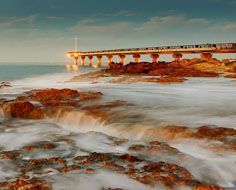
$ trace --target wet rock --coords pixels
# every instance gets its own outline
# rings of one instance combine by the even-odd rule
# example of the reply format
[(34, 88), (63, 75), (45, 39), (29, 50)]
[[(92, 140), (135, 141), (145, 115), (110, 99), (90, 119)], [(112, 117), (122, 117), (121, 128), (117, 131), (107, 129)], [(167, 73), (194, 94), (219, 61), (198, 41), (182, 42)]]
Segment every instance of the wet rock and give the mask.
[(228, 74), (230, 75), (226, 75), (225, 78), (232, 78), (232, 79), (236, 78), (236, 74)]
[(27, 146), (23, 147), (24, 150), (31, 151), (36, 147), (32, 146), (28, 145), (30, 146)]
[(8, 82), (1, 82), (0, 85), (0, 89), (8, 87), (11, 87), (11, 84)]
[(98, 104), (87, 106), (86, 106), (81, 107), (81, 110), (88, 112), (87, 113), (95, 118), (99, 119), (101, 121), (106, 121), (112, 113), (110, 112), (112, 108), (118, 107), (121, 106), (126, 105), (128, 104), (124, 101), (117, 100), (117, 101), (110, 102), (106, 104)]
[(161, 76), (178, 77), (218, 77), (219, 75), (220, 74), (210, 72), (202, 71), (190, 68), (178, 67), (174, 67), (168, 66), (165, 68), (163, 68), (151, 71), (149, 73), (150, 76)]
[(130, 147), (129, 146), (128, 150), (131, 151), (139, 152), (144, 150), (145, 149), (145, 145), (134, 145)]
[(48, 144), (43, 144), (42, 147), (43, 149), (50, 150), (55, 149), (57, 147), (55, 145), (51, 143), (46, 143)]
[(116, 74), (114, 75), (125, 74), (143, 74), (153, 76), (159, 76), (180, 77), (215, 77), (220, 76), (215, 72), (208, 72), (205, 70), (196, 69), (194, 65), (200, 62), (200, 60), (182, 60), (178, 62), (163, 63), (155, 64), (154, 64), (146, 62), (134, 63), (132, 62), (126, 65), (124, 65), (117, 63), (111, 63), (111, 67), (107, 70), (106, 69), (107, 73)]
[[(79, 102), (100, 99), (103, 93), (99, 92), (79, 92), (75, 90), (67, 89), (61, 89), (63, 90), (55, 89), (47, 89), (43, 90), (34, 90), (26, 92), (26, 96), (21, 96), (12, 101), (8, 102), (5, 101), (1, 102), (0, 106), (2, 106), (4, 114), (10, 117), (26, 119), (42, 119), (46, 117), (46, 116), (51, 117), (55, 116), (60, 110), (68, 111), (72, 111), (73, 108), (79, 108)], [(87, 107), (87, 111), (96, 116), (100, 116), (102, 118), (107, 118), (106, 112), (98, 109), (98, 107), (93, 109)], [(114, 106), (118, 106), (118, 102), (113, 104), (114, 105), (100, 106), (104, 108), (106, 107), (108, 108)]]
[(212, 185), (202, 185), (200, 186), (193, 189), (195, 190), (225, 190), (225, 188)]
[(163, 127), (158, 130), (157, 133), (162, 139), (166, 141), (170, 140), (174, 140), (186, 138), (192, 137), (193, 133), (193, 132), (190, 128), (183, 126), (165, 126), (167, 127)]
[(96, 172), (96, 170), (92, 168), (86, 168), (85, 171), (87, 173), (92, 174)]
[(99, 78), (103, 77), (107, 77), (111, 76), (109, 74), (104, 71), (106, 70), (99, 70), (101, 71), (97, 71), (84, 74), (74, 77), (68, 81), (71, 82), (76, 82), (74, 81), (79, 82), (97, 82)]
[(40, 149), (51, 150), (56, 148), (56, 145), (55, 145), (51, 143), (41, 143), (43, 144), (39, 143), (41, 144), (30, 145), (26, 145), (28, 146), (23, 147), (23, 150), (30, 151), (37, 150), (35, 149)]
[(205, 126), (198, 128), (198, 129), (192, 136), (196, 138), (204, 138), (216, 140), (222, 141), (226, 140), (227, 137), (235, 137), (236, 135), (236, 130), (231, 128), (216, 127)]
[(87, 92), (81, 92), (79, 93), (79, 97), (80, 101), (84, 101), (93, 100), (100, 99), (101, 98), (103, 94), (100, 92), (94, 92), (91, 91)]
[(15, 101), (24, 101), (25, 102), (30, 100), (30, 98), (26, 96), (20, 96), (16, 98)]
[(129, 148), (128, 150), (137, 153), (135, 154), (144, 155), (162, 156), (166, 154), (169, 155), (171, 154), (174, 155), (179, 158), (182, 155), (179, 150), (170, 146), (166, 143), (162, 142), (154, 141), (146, 145), (134, 145), (130, 147)]
[(171, 77), (162, 77), (158, 78), (146, 78), (141, 81), (148, 82), (152, 82), (165, 84), (176, 83), (181, 83), (187, 80), (188, 79), (183, 78)]
[(134, 163), (137, 162), (142, 161), (140, 159), (134, 156), (127, 154), (119, 156), (119, 158), (128, 162)]
[(94, 152), (95, 153), (91, 153), (88, 157), (87, 159), (94, 162), (107, 161), (111, 159), (111, 157), (107, 154), (102, 153), (98, 153)]
[(147, 146), (147, 151), (152, 154), (154, 153), (154, 154), (158, 152), (165, 153), (179, 153), (179, 150), (175, 148), (170, 146), (166, 143), (162, 142), (154, 141), (149, 143), (150, 145), (151, 146)]
[(184, 185), (188, 186), (193, 187), (201, 185), (202, 184), (198, 180), (194, 179), (190, 172), (184, 168), (177, 165), (167, 163), (163, 162), (157, 162), (155, 163), (151, 163), (146, 165), (142, 168), (144, 172), (140, 172), (136, 178), (136, 180), (140, 182), (145, 184), (154, 185), (158, 183), (162, 183), (164, 185), (168, 187), (173, 187), (177, 185)]
[(62, 173), (67, 173), (69, 171), (68, 168), (69, 167), (62, 167), (64, 168), (60, 168), (59, 171)]
[(75, 90), (67, 89), (46, 89), (44, 90), (32, 91), (28, 93), (32, 94), (30, 97), (32, 100), (40, 102), (44, 104), (45, 105), (59, 105), (61, 102), (66, 101), (80, 97), (79, 96), (79, 92)]
[(44, 118), (44, 114), (43, 110), (35, 106), (29, 102), (23, 102), (14, 101), (10, 102), (7, 102), (3, 104), (3, 111), (6, 116), (15, 118), (30, 119), (42, 119)]
[(20, 154), (19, 152), (10, 151), (6, 151), (4, 152), (0, 152), (0, 158), (3, 159), (9, 160), (13, 160), (17, 159)]
[(151, 130), (150, 133), (160, 136), (162, 140), (167, 141), (182, 139), (187, 138), (206, 139), (212, 140), (216, 140), (224, 142), (227, 142), (227, 139), (231, 137), (235, 137), (236, 135), (236, 130), (231, 128), (227, 128), (214, 126), (204, 126), (194, 129), (189, 128), (184, 126), (165, 126), (167, 127), (158, 128), (160, 129)]
[(105, 162), (101, 162), (99, 165), (106, 168), (118, 171), (123, 171), (126, 169), (122, 166), (121, 166), (114, 162), (104, 161)]
[(121, 76), (123, 77), (118, 77), (120, 78), (110, 80), (109, 83), (120, 83), (129, 84), (141, 82), (146, 82), (159, 83), (164, 84), (177, 83), (181, 83), (187, 80), (188, 79), (177, 77), (170, 77), (166, 76), (157, 78), (152, 77), (150, 78), (146, 78), (139, 76)]
[(0, 182), (0, 188), (6, 189), (17, 190), (47, 190), (51, 189), (49, 185), (45, 182), (37, 178), (31, 178), (33, 179), (26, 180), (18, 179), (14, 181)]

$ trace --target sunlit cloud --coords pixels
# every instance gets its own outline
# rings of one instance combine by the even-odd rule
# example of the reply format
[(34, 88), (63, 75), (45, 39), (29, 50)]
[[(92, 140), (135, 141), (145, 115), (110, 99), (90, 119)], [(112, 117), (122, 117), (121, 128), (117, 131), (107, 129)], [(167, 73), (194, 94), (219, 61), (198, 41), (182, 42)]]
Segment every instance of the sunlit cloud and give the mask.
[(236, 22), (232, 23), (228, 23), (223, 25), (222, 28), (223, 31), (232, 31), (232, 30), (236, 31)]
[(5, 27), (12, 27), (16, 25), (27, 24), (32, 26), (36, 18), (36, 15), (30, 15), (30, 16), (18, 18), (17, 17), (3, 18), (0, 22), (0, 26)]

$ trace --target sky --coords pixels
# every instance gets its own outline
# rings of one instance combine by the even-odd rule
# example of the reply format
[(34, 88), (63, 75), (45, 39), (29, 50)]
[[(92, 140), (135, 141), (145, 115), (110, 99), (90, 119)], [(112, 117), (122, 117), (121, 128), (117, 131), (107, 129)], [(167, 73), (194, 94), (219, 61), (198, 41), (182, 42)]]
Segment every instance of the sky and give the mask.
[(63, 62), (67, 61), (65, 52), (74, 49), (74, 42), (75, 34), (78, 33), (79, 41), (79, 48), (81, 51), (137, 47), (148, 47), (166, 45), (178, 45), (202, 43), (229, 42), (236, 42), (236, 0), (130, 0), (0, 0), (0, 63), (13, 62), (29, 63), (42, 62)]

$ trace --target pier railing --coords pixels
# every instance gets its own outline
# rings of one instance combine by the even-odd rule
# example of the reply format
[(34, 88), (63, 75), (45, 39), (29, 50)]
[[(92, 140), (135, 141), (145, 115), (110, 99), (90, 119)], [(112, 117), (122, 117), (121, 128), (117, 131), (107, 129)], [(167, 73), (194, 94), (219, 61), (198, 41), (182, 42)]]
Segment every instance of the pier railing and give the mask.
[(109, 50), (87, 51), (75, 51), (67, 52), (68, 56), (74, 58), (75, 65), (76, 64), (78, 64), (78, 59), (80, 56), (81, 60), (83, 66), (85, 62), (84, 60), (87, 56), (89, 59), (89, 63), (91, 66), (93, 57), (96, 56), (98, 59), (98, 66), (102, 65), (101, 64), (101, 60), (103, 56), (107, 56), (108, 60), (108, 64), (112, 61), (112, 57), (116, 55), (120, 56), (121, 62), (122, 63), (123, 63), (126, 55), (133, 55), (134, 61), (138, 62), (142, 54), (150, 54), (153, 60), (153, 62), (156, 62), (159, 57), (160, 54), (172, 54), (174, 59), (177, 60), (181, 59), (183, 55), (181, 54), (201, 54), (202, 59), (203, 58), (207, 58), (207, 59), (211, 58), (213, 53), (236, 53), (236, 43), (218, 43), (216, 44), (199, 44), (195, 45), (167, 46), (152, 47), (138, 48), (133, 48), (117, 49)]

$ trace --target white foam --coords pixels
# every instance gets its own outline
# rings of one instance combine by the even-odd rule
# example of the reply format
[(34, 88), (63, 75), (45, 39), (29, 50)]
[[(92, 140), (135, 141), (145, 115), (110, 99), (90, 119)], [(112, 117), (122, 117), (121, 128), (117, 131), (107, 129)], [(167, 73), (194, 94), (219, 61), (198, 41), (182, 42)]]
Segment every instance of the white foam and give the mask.
[[(74, 172), (64, 175), (59, 175), (51, 176), (49, 181), (53, 181), (53, 189), (58, 190), (63, 190), (65, 189), (70, 190), (74, 190), (75, 188), (78, 190), (82, 190), (86, 189), (93, 190), (100, 190), (104, 187), (109, 188), (119, 188), (129, 190), (154, 190), (154, 188), (148, 187), (145, 186), (129, 178), (125, 175), (110, 172), (106, 171), (99, 171), (98, 173), (91, 175), (81, 174), (78, 172)], [(157, 188), (161, 190), (163, 188)]]
[(5, 131), (0, 133), (0, 146), (5, 150), (9, 151), (13, 150), (17, 150), (25, 146), (36, 142), (53, 140), (53, 138), (57, 135), (65, 135), (69, 133), (65, 131), (64, 131), (52, 124), (46, 123), (40, 122), (42, 123), (32, 123), (24, 121), (20, 123), (15, 122), (14, 125), (10, 126), (10, 128), (8, 127)]
[[(196, 158), (202, 162), (202, 165), (204, 164), (204, 168), (200, 165), (196, 163), (192, 163), (193, 167), (191, 172), (195, 174), (195, 176), (202, 180), (207, 180), (207, 177), (208, 178), (215, 181), (218, 185), (231, 188), (236, 187), (236, 166), (235, 162), (236, 158), (236, 154), (232, 152), (233, 153), (227, 152), (214, 152), (206, 148), (206, 146), (211, 142), (200, 140), (196, 140), (190, 139), (192, 140), (187, 140), (172, 144), (171, 145), (179, 150), (184, 153), (192, 156)], [(195, 168), (197, 167), (197, 164), (201, 170), (196, 172)]]

